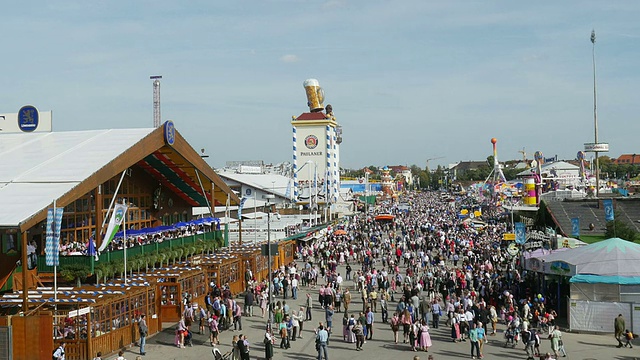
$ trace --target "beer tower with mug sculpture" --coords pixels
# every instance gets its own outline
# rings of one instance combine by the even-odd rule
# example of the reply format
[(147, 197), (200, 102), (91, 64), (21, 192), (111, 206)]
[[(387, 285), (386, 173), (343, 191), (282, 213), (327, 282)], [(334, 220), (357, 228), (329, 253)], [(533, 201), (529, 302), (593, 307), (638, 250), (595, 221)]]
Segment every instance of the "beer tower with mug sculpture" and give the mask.
[(300, 205), (307, 205), (310, 210), (318, 211), (324, 208), (330, 211), (330, 206), (338, 201), (338, 197), (340, 185), (339, 172), (339, 146), (342, 140), (341, 129), (336, 121), (331, 105), (324, 106), (324, 92), (317, 79), (306, 79), (303, 84), (306, 94), (308, 110), (297, 117), (293, 115), (291, 123), (293, 134), (293, 180), (294, 184), (293, 201)]

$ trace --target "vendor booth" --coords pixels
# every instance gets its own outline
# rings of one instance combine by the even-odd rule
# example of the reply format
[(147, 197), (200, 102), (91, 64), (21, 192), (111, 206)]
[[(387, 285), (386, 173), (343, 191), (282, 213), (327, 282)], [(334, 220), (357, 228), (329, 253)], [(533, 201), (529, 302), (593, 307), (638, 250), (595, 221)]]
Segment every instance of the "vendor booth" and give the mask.
[(278, 261), (279, 261), (278, 266), (282, 267), (291, 264), (295, 260), (296, 246), (296, 240), (282, 240), (278, 242), (278, 252), (279, 250)]
[[(37, 306), (38, 318), (45, 320), (39, 324), (34, 324), (34, 328), (25, 327), (29, 334), (24, 340), (29, 340), (28, 347), (14, 346), (14, 358), (18, 359), (27, 358), (27, 354), (42, 353), (44, 347), (48, 352), (51, 347), (56, 348), (62, 342), (66, 342), (65, 357), (71, 360), (81, 360), (93, 358), (98, 351), (108, 355), (139, 340), (137, 322), (141, 314), (146, 314), (150, 335), (158, 333), (157, 314), (154, 298), (155, 290), (146, 283), (132, 283), (125, 286), (100, 285), (95, 287), (87, 286), (79, 288), (58, 288), (56, 296), (52, 288), (41, 288), (29, 291), (29, 302)], [(4, 294), (0, 299), (0, 306), (8, 322), (28, 319), (32, 317), (12, 318), (10, 314), (20, 310), (21, 293)], [(26, 349), (26, 353), (19, 352)], [(41, 325), (48, 324), (47, 328)], [(48, 328), (49, 332), (43, 332)]]
[(635, 332), (640, 331), (640, 245), (618, 238), (612, 238), (582, 247), (540, 256), (529, 259), (529, 269), (543, 273), (570, 277), (570, 291), (568, 304), (569, 324), (571, 330), (602, 332), (613, 332), (613, 320), (619, 313), (628, 319), (632, 319), (629, 329)]
[(185, 299), (189, 299), (193, 305), (204, 305), (207, 287), (207, 281), (205, 273), (202, 268), (198, 267), (193, 268), (181, 267), (175, 267), (173, 268), (163, 268), (154, 270), (154, 272), (140, 275), (142, 279), (155, 279), (159, 303), (160, 315), (163, 322), (175, 322), (180, 321), (181, 315), (184, 311)]
[(215, 254), (202, 256), (201, 265), (207, 276), (209, 283), (213, 283), (219, 286), (229, 285), (230, 290), (232, 294), (237, 294), (243, 291), (243, 269), (242, 258), (235, 254), (221, 252)]

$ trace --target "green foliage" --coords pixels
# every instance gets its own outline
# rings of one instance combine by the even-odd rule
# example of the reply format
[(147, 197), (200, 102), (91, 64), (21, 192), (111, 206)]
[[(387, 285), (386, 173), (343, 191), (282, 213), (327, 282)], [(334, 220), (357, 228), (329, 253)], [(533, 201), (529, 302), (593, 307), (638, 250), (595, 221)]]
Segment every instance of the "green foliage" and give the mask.
[(608, 238), (616, 237), (633, 242), (638, 238), (638, 232), (631, 226), (625, 222), (619, 219), (618, 213), (616, 213), (613, 221), (607, 222), (605, 235), (607, 239)]
[(65, 281), (70, 282), (76, 281), (76, 284), (78, 287), (81, 286), (81, 282), (87, 278), (90, 273), (90, 267), (85, 264), (70, 264), (68, 265), (63, 265), (60, 270), (60, 274)]
[(597, 242), (607, 239), (607, 237), (603, 235), (587, 235), (581, 234), (579, 238), (582, 241), (586, 242), (587, 244), (591, 244)]
[(124, 261), (120, 260), (115, 260), (111, 262), (111, 264), (113, 271), (113, 276), (121, 276), (121, 278), (124, 274)]
[[(607, 156), (599, 156), (599, 161), (601, 178), (622, 179), (629, 179), (637, 177), (640, 173), (640, 166), (634, 165), (630, 163), (628, 164), (617, 164), (612, 161), (612, 159)], [(637, 155), (639, 159), (640, 155)]]
[(96, 277), (96, 282), (100, 282), (101, 279), (105, 284), (109, 278), (113, 277), (114, 271), (113, 261), (111, 262), (101, 262), (95, 267)]
[(539, 208), (536, 214), (535, 226), (539, 227), (546, 227), (548, 215), (548, 209), (545, 202), (541, 201), (539, 205)]

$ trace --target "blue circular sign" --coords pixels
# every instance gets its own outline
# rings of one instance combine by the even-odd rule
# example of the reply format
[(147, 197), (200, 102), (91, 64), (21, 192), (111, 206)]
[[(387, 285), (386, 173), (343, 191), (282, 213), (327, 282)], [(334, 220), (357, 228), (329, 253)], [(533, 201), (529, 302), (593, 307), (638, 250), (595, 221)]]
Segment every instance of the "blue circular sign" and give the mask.
[(18, 113), (18, 125), (20, 129), (24, 132), (32, 132), (37, 129), (39, 122), (39, 114), (37, 110), (34, 106), (28, 105), (21, 108)]
[(174, 123), (170, 120), (164, 123), (164, 132), (165, 140), (168, 145), (173, 145), (175, 141), (175, 128)]

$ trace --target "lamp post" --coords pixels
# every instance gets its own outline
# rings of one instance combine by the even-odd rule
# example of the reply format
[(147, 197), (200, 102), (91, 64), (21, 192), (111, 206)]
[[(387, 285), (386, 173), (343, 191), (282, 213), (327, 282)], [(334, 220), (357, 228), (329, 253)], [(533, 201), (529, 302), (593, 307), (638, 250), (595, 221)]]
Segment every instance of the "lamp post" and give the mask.
[[(594, 103), (594, 123), (595, 145), (597, 150), (598, 142), (598, 134), (597, 111), (597, 102), (596, 79), (596, 73), (595, 50), (595, 43), (596, 37), (595, 30), (592, 30), (591, 36), (592, 48), (593, 79)], [(596, 170), (595, 168), (596, 180), (596, 198), (599, 198), (599, 164), (598, 151), (595, 151), (595, 162)]]
[(258, 190), (254, 189), (254, 197), (253, 195), (254, 201), (254, 244), (257, 244), (258, 242), (258, 234), (257, 215), (257, 191)]
[(365, 169), (365, 220), (368, 216), (368, 193), (369, 183), (368, 185), (369, 179), (369, 174), (366, 170), (366, 167)]
[(268, 233), (267, 234), (268, 272), (268, 279), (269, 283), (268, 288), (268, 300), (267, 304), (268, 308), (268, 326), (272, 323), (273, 316), (272, 301), (272, 296), (273, 296), (271, 288), (273, 284), (272, 285), (272, 280), (271, 253), (271, 243), (270, 220), (271, 212), (270, 199), (275, 199), (275, 196), (272, 194), (267, 194), (262, 197), (266, 200), (266, 206), (268, 207), (267, 214), (268, 215), (267, 228)]

